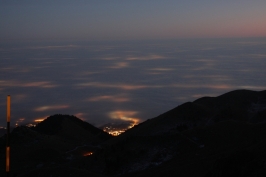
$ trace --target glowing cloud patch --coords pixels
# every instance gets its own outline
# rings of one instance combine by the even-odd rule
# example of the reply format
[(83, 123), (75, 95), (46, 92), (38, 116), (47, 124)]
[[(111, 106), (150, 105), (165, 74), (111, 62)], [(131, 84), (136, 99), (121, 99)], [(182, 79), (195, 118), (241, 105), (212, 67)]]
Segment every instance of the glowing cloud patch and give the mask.
[(51, 84), (53, 83), (47, 81), (35, 82), (26, 82), (26, 83), (18, 81), (12, 81), (0, 80), (0, 86), (13, 87), (32, 87), (47, 88), (53, 88), (59, 86), (55, 84)]
[(89, 82), (91, 83), (86, 83), (78, 84), (78, 86), (82, 88), (85, 87), (91, 87), (108, 88), (113, 88), (117, 89), (130, 90), (134, 90), (147, 88), (150, 86), (144, 85), (138, 85), (122, 84), (121, 83), (115, 84), (102, 83), (96, 82)]
[(53, 84), (52, 84), (49, 82), (43, 81), (45, 82), (31, 82), (23, 84), (24, 87), (35, 87), (50, 88), (57, 86)]
[(114, 136), (117, 136), (123, 133), (127, 130), (133, 127), (138, 124), (140, 120), (138, 120), (140, 119), (135, 117), (138, 112), (134, 111), (122, 111), (118, 110), (120, 111), (115, 111), (111, 112), (108, 114), (111, 119), (116, 119), (124, 121), (129, 123), (127, 127), (118, 127), (108, 126), (103, 128), (103, 132), (104, 131)]
[(64, 109), (70, 107), (67, 105), (56, 105), (52, 106), (42, 106), (34, 109), (34, 111), (40, 112), (43, 111), (51, 110)]
[(127, 62), (116, 62), (118, 63), (114, 63), (116, 64), (107, 68), (111, 68), (114, 69), (119, 69), (124, 68), (129, 66), (129, 63)]
[(113, 119), (116, 119), (124, 121), (131, 122), (135, 124), (137, 124), (139, 122), (139, 118), (135, 118), (135, 116), (136, 116), (138, 112), (136, 111), (114, 111), (109, 113), (109, 117)]
[(148, 70), (155, 71), (171, 71), (175, 69), (172, 68), (153, 68)]
[(86, 114), (79, 112), (81, 113), (76, 113), (75, 116), (80, 119), (84, 121), (86, 121), (86, 117), (85, 119), (84, 117)]
[(166, 58), (160, 55), (153, 54), (153, 55), (146, 56), (136, 57), (129, 57), (125, 60), (156, 60)]
[(119, 102), (126, 102), (130, 100), (130, 99), (122, 95), (113, 95), (115, 96), (109, 95), (105, 95), (103, 96), (98, 96), (87, 99), (87, 101), (95, 102), (100, 101), (104, 101)]
[(46, 117), (43, 117), (37, 118), (33, 121), (36, 123), (37, 123), (41, 122), (46, 119), (47, 115)]

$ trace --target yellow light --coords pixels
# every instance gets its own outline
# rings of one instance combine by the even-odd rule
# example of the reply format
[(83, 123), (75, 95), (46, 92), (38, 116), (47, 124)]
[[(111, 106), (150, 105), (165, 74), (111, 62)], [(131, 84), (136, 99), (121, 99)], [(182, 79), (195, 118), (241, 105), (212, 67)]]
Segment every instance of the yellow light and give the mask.
[(34, 122), (41, 122), (46, 118), (38, 118), (40, 119), (35, 119)]
[(90, 152), (83, 154), (83, 156), (89, 156), (93, 154), (93, 152)]

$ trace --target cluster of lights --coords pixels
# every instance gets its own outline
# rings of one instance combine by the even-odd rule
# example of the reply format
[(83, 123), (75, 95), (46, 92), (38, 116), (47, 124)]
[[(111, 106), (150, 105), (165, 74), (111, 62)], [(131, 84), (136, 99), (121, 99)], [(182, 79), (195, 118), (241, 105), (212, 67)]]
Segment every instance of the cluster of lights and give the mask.
[(28, 127), (35, 127), (37, 125), (35, 124), (30, 123), (30, 124), (25, 125)]
[(104, 126), (103, 131), (108, 133), (112, 135), (113, 136), (117, 136), (123, 133), (127, 130), (134, 127), (134, 126), (138, 124), (136, 123), (132, 123), (132, 124), (125, 128), (121, 128), (109, 127), (105, 127)]

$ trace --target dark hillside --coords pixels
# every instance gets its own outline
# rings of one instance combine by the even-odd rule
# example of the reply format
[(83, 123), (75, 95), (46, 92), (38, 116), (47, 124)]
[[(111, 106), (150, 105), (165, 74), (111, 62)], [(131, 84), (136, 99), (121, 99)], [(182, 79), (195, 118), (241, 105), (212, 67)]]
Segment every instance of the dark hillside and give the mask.
[[(66, 173), (66, 171), (56, 172), (56, 169), (62, 169), (62, 166), (69, 163), (69, 161), (82, 158), (87, 154), (91, 152), (94, 152), (99, 148), (100, 144), (108, 139), (112, 138), (112, 136), (93, 126), (73, 116), (63, 115), (55, 115), (49, 117), (35, 127), (31, 128), (24, 126), (16, 127), (11, 133), (11, 160), (12, 174), (19, 174), (22, 176), (35, 176), (42, 171), (46, 171), (43, 169), (51, 169), (55, 175), (70, 176), (73, 174), (91, 174), (91, 173), (86, 170), (74, 169), (70, 167), (68, 168), (69, 174)], [(0, 140), (0, 149), (1, 161), (0, 168), (1, 166), (0, 176), (4, 175), (5, 141), (5, 135)], [(45, 173), (41, 176), (50, 176)], [(102, 175), (93, 175), (97, 177)]]
[[(256, 142), (265, 142), (265, 133), (260, 126), (266, 127), (260, 124), (266, 121), (265, 113), (266, 107), (266, 91), (256, 92), (258, 91), (236, 90), (217, 97), (205, 97), (192, 102), (185, 103), (171, 110), (152, 119), (148, 120), (133, 128), (118, 137), (106, 142), (107, 147), (102, 158), (100, 154), (97, 158), (110, 159), (111, 167), (108, 160), (102, 168), (106, 168), (106, 174), (113, 174), (129, 172), (134, 172), (144, 170), (151, 171), (155, 170), (154, 176), (160, 176), (157, 169), (166, 168), (162, 171), (176, 171), (175, 174), (180, 175), (178, 170), (184, 170), (181, 159), (189, 163), (194, 163), (193, 158), (195, 161), (195, 166), (202, 164), (202, 176), (212, 163), (223, 156), (219, 155), (223, 152), (229, 156), (232, 153), (239, 151), (247, 146), (251, 146)], [(204, 156), (215, 155), (213, 160), (203, 163), (199, 157), (194, 155), (199, 153), (200, 151), (204, 151)], [(121, 149), (114, 153), (114, 149)], [(180, 167), (174, 167), (178, 163)], [(256, 125), (251, 123), (257, 121)], [(188, 173), (192, 173), (188, 168)], [(231, 151), (231, 148), (236, 151)], [(203, 167), (205, 163), (206, 168)], [(189, 174), (192, 176), (196, 174)]]
[[(102, 176), (141, 177), (152, 176), (159, 177), (163, 176), (194, 177), (217, 177), (238, 176), (245, 177), (266, 176), (266, 91), (237, 90), (215, 97), (205, 97), (178, 106), (154, 118), (148, 120), (132, 128), (117, 137), (112, 137), (101, 130), (73, 116), (63, 115), (57, 115), (51, 116), (32, 129), (27, 127), (18, 127), (13, 130), (11, 136), (12, 153), (11, 158), (12, 173), (19, 176)], [(0, 139), (1, 175), (4, 174), (5, 135)]]
[(183, 132), (183, 135), (193, 140), (200, 145), (198, 148), (191, 148), (186, 151), (187, 148), (181, 149), (184, 145), (182, 141), (179, 145), (175, 148), (177, 152), (174, 157), (158, 166), (154, 167), (146, 168), (146, 170), (130, 174), (120, 175), (123, 177), (136, 177), (153, 176), (158, 177), (162, 176), (197, 177), (215, 177), (219, 176), (223, 177), (232, 176), (266, 176), (266, 124), (257, 124), (257, 125), (245, 123), (229, 121), (225, 121), (208, 127), (190, 130)]
[(84, 132), (83, 136), (87, 136), (89, 135), (93, 137), (98, 137), (96, 138), (103, 140), (101, 141), (106, 140), (112, 137), (112, 136), (98, 128), (95, 127), (87, 122), (83, 121), (72, 115), (73, 116), (67, 115), (58, 114), (51, 116), (46, 119), (38, 124), (34, 127), (32, 129), (40, 133), (42, 133), (48, 135), (52, 135), (69, 134), (74, 136), (75, 134), (80, 132), (80, 130), (83, 130)]

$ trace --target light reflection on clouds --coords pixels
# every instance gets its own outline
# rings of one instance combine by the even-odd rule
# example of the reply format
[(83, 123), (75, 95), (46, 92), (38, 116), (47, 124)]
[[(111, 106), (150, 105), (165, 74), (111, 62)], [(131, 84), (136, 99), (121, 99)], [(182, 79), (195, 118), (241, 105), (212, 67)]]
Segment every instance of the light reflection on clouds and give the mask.
[(26, 48), (30, 49), (43, 49), (47, 50), (48, 49), (52, 50), (61, 49), (66, 49), (77, 48), (80, 46), (74, 45), (60, 45), (54, 46), (50, 45), (52, 46), (41, 46), (29, 47)]
[(0, 80), (0, 86), (3, 87), (32, 87), (49, 88), (53, 88), (59, 86), (56, 84), (52, 84), (54, 83), (46, 81), (32, 82), (28, 82), (12, 81)]
[(160, 55), (158, 55), (152, 54), (154, 55), (144, 56), (138, 56), (140, 57), (135, 56), (127, 57), (126, 60), (155, 60), (162, 59), (166, 58)]
[[(116, 43), (101, 44), (87, 43), (46, 43), (35, 46), (30, 44), (31, 48), (26, 46), (16, 47), (18, 46), (4, 47), (0, 52), (1, 56), (0, 85), (0, 91), (2, 95), (11, 94), (14, 120), (25, 117), (25, 122), (41, 117), (55, 113), (64, 114), (70, 114), (77, 113), (76, 116), (85, 120), (89, 120), (98, 125), (125, 118), (136, 118), (142, 120), (156, 116), (186, 101), (192, 101), (196, 98), (203, 96), (215, 96), (234, 89), (242, 89), (261, 90), (266, 89), (265, 73), (266, 63), (265, 43), (246, 40), (241, 44), (234, 42), (214, 41), (201, 43), (182, 40), (174, 42), (130, 43), (124, 45)], [(1, 98), (0, 111), (5, 112), (5, 98)], [(123, 110), (136, 110), (134, 114)], [(121, 117), (116, 119), (110, 117)]]
[(148, 70), (155, 71), (171, 71), (175, 69), (172, 68), (153, 68)]
[(188, 89), (196, 88), (200, 88), (213, 89), (224, 90), (228, 90), (234, 88), (234, 86), (233, 85), (221, 84), (212, 84), (214, 85), (208, 84), (174, 84), (171, 86), (178, 88), (190, 88)]
[(184, 75), (183, 78), (190, 79), (209, 79), (209, 80), (217, 82), (218, 81), (229, 81), (233, 79), (226, 75), (197, 75), (193, 74), (195, 75)]
[(105, 60), (116, 60), (120, 58), (121, 57), (103, 57), (100, 59)]
[(129, 111), (115, 110), (117, 111), (113, 111), (108, 114), (111, 119), (119, 120), (129, 122), (131, 122), (135, 124), (138, 124), (140, 120), (139, 118), (136, 118), (136, 115), (139, 113), (136, 111)]
[(111, 83), (107, 83), (91, 82), (87, 82), (89, 83), (84, 83), (76, 85), (79, 87), (91, 87), (108, 88), (112, 88), (126, 90), (132, 90), (143, 89), (148, 87), (150, 86), (144, 85), (137, 85), (123, 84), (117, 83), (119, 84)]
[(244, 89), (257, 90), (265, 90), (266, 88), (266, 86), (260, 86), (248, 85), (245, 85), (237, 87), (240, 89)]
[(44, 111), (53, 110), (64, 109), (69, 108), (69, 105), (54, 105), (50, 106), (43, 106), (35, 108), (34, 111), (40, 112)]
[(127, 62), (117, 62), (116, 64), (115, 62), (113, 66), (110, 66), (107, 68), (118, 69), (129, 67), (129, 63)]
[(36, 118), (35, 117), (34, 122), (37, 123), (41, 122), (47, 118), (49, 116), (44, 116), (46, 117), (42, 117)]
[(170, 68), (150, 68), (152, 69), (147, 69), (147, 72), (146, 73), (150, 75), (160, 75), (165, 74), (165, 72), (173, 71), (176, 69)]
[(198, 98), (199, 98), (207, 96), (210, 97), (214, 97), (217, 95), (213, 94), (205, 93), (207, 94), (195, 94), (190, 97), (197, 99)]
[(75, 116), (84, 121), (86, 121), (86, 118), (83, 118), (87, 115), (84, 113), (78, 112), (80, 113), (76, 113)]
[(126, 102), (130, 101), (130, 99), (124, 95), (104, 95), (102, 96), (98, 96), (92, 97), (88, 99), (87, 100), (87, 101), (94, 102), (104, 101), (117, 102)]
[(41, 82), (30, 82), (22, 84), (23, 87), (37, 87), (46, 88), (50, 88), (57, 87), (57, 85), (53, 84), (50, 83), (52, 82), (43, 81)]

